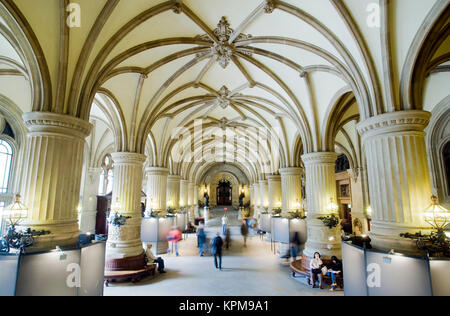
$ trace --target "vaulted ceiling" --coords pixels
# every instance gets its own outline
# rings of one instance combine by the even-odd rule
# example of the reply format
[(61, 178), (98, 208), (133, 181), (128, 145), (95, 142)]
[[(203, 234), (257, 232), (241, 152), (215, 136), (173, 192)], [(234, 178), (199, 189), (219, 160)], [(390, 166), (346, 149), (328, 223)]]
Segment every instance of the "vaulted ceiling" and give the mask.
[[(444, 70), (448, 68), (450, 42), (448, 38), (449, 8), (447, 0), (413, 0), (379, 1), (381, 25), (373, 25), (377, 12), (372, 0), (267, 1), (263, 0), (132, 0), (80, 0), (80, 27), (66, 28), (67, 18), (72, 18), (66, 10), (71, 1), (65, 0), (30, 1), (26, 0), (1, 0), (0, 39), (0, 93), (5, 94), (24, 112), (39, 109), (109, 122), (115, 150), (146, 152), (149, 157), (148, 165), (171, 167), (172, 172), (191, 178), (199, 177), (207, 166), (220, 161), (233, 162), (239, 157), (240, 166), (250, 180), (258, 178), (263, 171), (276, 172), (281, 167), (298, 165), (301, 152), (335, 150), (335, 145), (347, 153), (360, 151), (354, 127), (358, 121), (380, 113), (411, 108), (430, 108), (448, 94), (449, 89), (441, 81), (449, 75)], [(422, 63), (434, 65), (426, 73), (415, 67), (414, 61), (421, 58), (425, 51), (431, 56)], [(442, 35), (435, 48), (427, 51), (425, 42), (432, 32)], [(422, 94), (414, 95), (408, 90), (421, 75)], [(27, 44), (35, 54), (34, 62), (41, 73), (37, 74), (26, 51)], [(8, 34), (15, 34), (20, 30), (28, 41), (12, 40)], [(185, 162), (187, 146), (199, 161)], [(195, 135), (200, 120), (203, 127), (202, 138)], [(192, 147), (186, 138), (187, 130), (194, 140)], [(277, 148), (279, 162), (273, 159), (273, 148)], [(255, 131), (270, 131), (268, 139)], [(172, 155), (178, 153), (184, 163), (178, 163)], [(252, 150), (255, 143), (263, 148), (256, 153)], [(410, 104), (416, 97), (421, 98), (420, 104)], [(224, 146), (226, 151), (208, 150)], [(233, 135), (223, 141), (222, 133)], [(441, 82), (440, 88), (434, 88), (437, 81)], [(203, 145), (203, 152), (194, 151)]]

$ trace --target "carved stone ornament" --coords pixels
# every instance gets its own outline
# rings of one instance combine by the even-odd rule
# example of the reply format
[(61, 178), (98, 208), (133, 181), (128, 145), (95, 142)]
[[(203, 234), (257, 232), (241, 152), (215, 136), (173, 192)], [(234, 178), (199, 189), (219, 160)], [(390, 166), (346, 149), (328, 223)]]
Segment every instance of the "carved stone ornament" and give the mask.
[[(249, 35), (239, 34), (233, 43), (230, 43), (230, 39), (234, 33), (234, 30), (230, 26), (229, 22), (227, 21), (226, 17), (222, 17), (218, 24), (216, 29), (214, 30), (214, 34), (218, 41), (211, 48), (211, 53), (213, 56), (221, 66), (224, 70), (229, 64), (233, 55), (237, 49), (234, 47), (234, 42), (251, 38), (253, 36)], [(197, 37), (201, 39), (212, 42), (209, 36), (205, 34)], [(245, 51), (239, 51), (247, 55), (251, 55), (251, 52)]]
[(230, 95), (231, 92), (230, 91), (226, 86), (222, 86), (222, 87), (219, 92), (220, 96), (218, 97), (217, 101), (221, 108), (225, 109), (231, 104)]
[(172, 7), (172, 11), (176, 14), (180, 14), (182, 13), (182, 9), (181, 0), (175, 0), (173, 5)]
[(274, 12), (272, 11), (274, 11), (276, 7), (275, 2), (271, 0), (267, 0), (267, 2), (264, 8), (265, 13), (270, 14)]

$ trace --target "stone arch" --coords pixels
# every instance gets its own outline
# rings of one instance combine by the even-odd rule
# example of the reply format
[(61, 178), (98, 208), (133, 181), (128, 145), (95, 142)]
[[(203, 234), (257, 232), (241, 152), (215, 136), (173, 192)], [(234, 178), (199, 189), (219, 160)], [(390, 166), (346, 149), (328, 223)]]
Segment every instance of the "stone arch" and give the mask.
[(427, 142), (429, 161), (431, 173), (431, 177), (433, 189), (433, 193), (439, 197), (440, 203), (450, 206), (450, 189), (448, 186), (447, 180), (445, 176), (446, 171), (443, 159), (443, 152), (446, 146), (450, 141), (450, 96), (449, 96), (443, 100), (434, 108), (429, 126), (427, 128)]

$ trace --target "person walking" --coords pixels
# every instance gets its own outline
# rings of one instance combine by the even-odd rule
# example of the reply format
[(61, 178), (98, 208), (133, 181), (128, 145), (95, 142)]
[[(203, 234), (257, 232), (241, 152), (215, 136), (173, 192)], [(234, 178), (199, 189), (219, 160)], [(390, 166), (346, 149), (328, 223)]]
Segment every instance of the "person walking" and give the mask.
[(206, 243), (207, 237), (204, 228), (200, 229), (199, 229), (197, 234), (199, 249), (200, 256), (204, 256), (203, 255), (207, 248)]
[(220, 238), (220, 233), (217, 233), (216, 237), (211, 241), (212, 251), (213, 256), (214, 254), (214, 261), (216, 269), (218, 269), (222, 270), (222, 253), (223, 241), (221, 237)]
[(225, 244), (227, 251), (231, 246), (231, 232), (229, 228), (227, 228), (225, 236)]
[(158, 264), (158, 272), (161, 274), (166, 273), (166, 271), (164, 271), (165, 266), (164, 261), (161, 257), (155, 257), (155, 256), (151, 250), (152, 246), (152, 244), (148, 244), (147, 247), (146, 253), (147, 261), (147, 265)]
[(241, 226), (241, 233), (243, 237), (244, 241), (244, 247), (247, 247), (247, 238), (249, 231), (248, 225), (246, 220), (244, 220), (242, 225)]
[(222, 217), (222, 233), (224, 237), (226, 235), (226, 231), (228, 226), (228, 218), (226, 214)]
[[(172, 247), (175, 248), (176, 256), (179, 256), (178, 247), (178, 242), (182, 240), (182, 234), (180, 230), (176, 227), (174, 226), (169, 233), (168, 238), (167, 238), (169, 242), (172, 242)], [(169, 254), (171, 251), (169, 247), (168, 252)]]

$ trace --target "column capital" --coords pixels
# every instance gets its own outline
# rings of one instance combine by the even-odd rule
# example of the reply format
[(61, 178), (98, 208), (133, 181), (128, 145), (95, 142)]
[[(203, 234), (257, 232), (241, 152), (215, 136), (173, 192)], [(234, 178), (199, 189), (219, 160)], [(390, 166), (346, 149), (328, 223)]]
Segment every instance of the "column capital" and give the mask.
[(142, 164), (146, 161), (146, 156), (142, 154), (130, 152), (115, 152), (117, 153), (112, 153), (111, 156), (115, 164)]
[(145, 170), (148, 175), (154, 175), (167, 176), (169, 173), (169, 169), (165, 168), (157, 167), (147, 167)]
[(87, 121), (72, 116), (46, 112), (30, 112), (22, 115), (25, 124), (30, 133), (57, 134), (63, 136), (70, 136), (84, 139), (89, 136), (93, 126)]
[(322, 164), (335, 164), (338, 157), (338, 154), (334, 152), (315, 152), (317, 153), (312, 153), (306, 154), (301, 157), (305, 165)]
[(428, 126), (431, 116), (430, 112), (418, 110), (412, 110), (410, 111), (400, 111), (378, 115), (358, 124), (357, 129), (363, 139), (381, 135), (405, 132), (416, 132), (423, 133), (424, 129)]
[(177, 175), (168, 175), (168, 181), (175, 182), (181, 182), (182, 178), (181, 176)]
[(279, 170), (281, 176), (296, 175), (301, 175), (303, 171), (303, 169), (299, 167), (293, 167), (291, 168), (283, 168)]
[(268, 181), (281, 181), (281, 176), (279, 175), (271, 175), (267, 176)]

